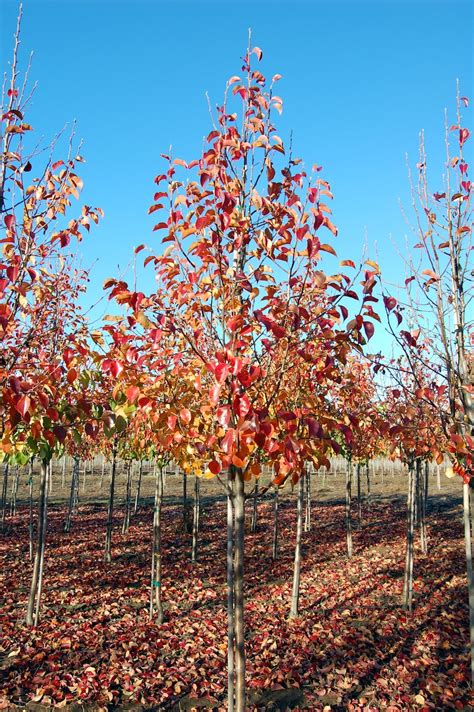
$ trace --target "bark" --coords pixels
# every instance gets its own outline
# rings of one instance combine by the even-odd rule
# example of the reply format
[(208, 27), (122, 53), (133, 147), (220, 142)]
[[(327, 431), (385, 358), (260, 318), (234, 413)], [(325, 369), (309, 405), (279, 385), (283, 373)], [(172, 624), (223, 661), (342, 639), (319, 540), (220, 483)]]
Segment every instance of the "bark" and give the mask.
[(465, 542), (466, 564), (468, 588), (469, 613), (470, 635), (471, 671), (471, 684), (474, 685), (474, 578), (472, 558), (472, 538), (470, 508), (470, 499), (473, 497), (469, 483), (463, 483), (463, 508), (464, 530)]
[(305, 483), (306, 487), (305, 496), (305, 510), (304, 531), (308, 533), (311, 529), (311, 480), (311, 474), (309, 468), (307, 468), (305, 474)]
[(276, 560), (278, 557), (278, 545), (279, 523), (278, 517), (279, 499), (279, 492), (278, 488), (275, 489), (273, 510), (274, 514), (273, 531), (272, 556), (273, 560)]
[(135, 499), (134, 508), (133, 514), (136, 515), (139, 506), (140, 498), (141, 486), (143, 471), (143, 460), (140, 460), (139, 467), (139, 472)]
[(352, 525), (351, 514), (352, 484), (352, 463), (349, 459), (346, 464), (346, 492), (345, 515), (346, 532), (347, 550), (347, 554), (349, 558), (353, 555)]
[(428, 509), (429, 499), (428, 501), (429, 491), (429, 462), (425, 460), (424, 475), (424, 514), (426, 515)]
[(20, 467), (16, 466), (13, 480), (12, 485), (11, 495), (10, 510), (10, 516), (14, 516), (16, 514), (17, 500), (17, 496), (19, 481), (19, 468)]
[(198, 550), (199, 529), (200, 509), (200, 481), (198, 476), (195, 476), (194, 489), (193, 523), (192, 540), (192, 555), (191, 557), (193, 562), (197, 562)]
[(115, 445), (112, 453), (111, 472), (108, 508), (108, 516), (106, 528), (106, 539), (105, 544), (104, 559), (107, 563), (111, 563), (111, 547), (113, 524), (114, 498), (115, 488), (116, 466), (116, 449)]
[(9, 469), (9, 464), (5, 462), (3, 472), (2, 499), (1, 504), (2, 509), (1, 518), (1, 526), (3, 531), (5, 527), (6, 512), (7, 504), (8, 481)]
[(132, 467), (132, 463), (130, 460), (127, 464), (127, 471), (126, 494), (125, 510), (124, 517), (122, 527), (122, 534), (126, 533), (129, 529), (130, 519), (131, 490)]
[(227, 653), (228, 675), (228, 710), (233, 712), (234, 708), (235, 694), (235, 622), (234, 599), (234, 505), (233, 482), (229, 477), (229, 490), (227, 494), (227, 630), (228, 644)]
[(408, 472), (407, 519), (406, 546), (405, 574), (402, 600), (404, 609), (410, 612), (412, 611), (413, 587), (413, 559), (414, 537), (414, 508), (415, 500), (414, 463), (410, 460)]
[(366, 486), (367, 484), (366, 492), (366, 496), (367, 510), (371, 509), (370, 508), (371, 489), (370, 470), (370, 464), (371, 463), (367, 462), (366, 467)]
[(33, 539), (34, 535), (33, 516), (33, 468), (34, 458), (31, 458), (29, 464), (29, 477), (28, 481), (29, 491), (29, 556), (31, 562), (33, 559)]
[(244, 541), (245, 519), (245, 502), (244, 479), (242, 470), (237, 468), (235, 483), (235, 526), (234, 549), (234, 596), (235, 618), (235, 712), (245, 712), (246, 706), (245, 667), (244, 614), (244, 594), (243, 590), (244, 572)]
[(187, 500), (187, 476), (186, 472), (183, 472), (183, 502), (182, 506), (183, 518), (183, 528), (186, 533), (188, 531)]
[(291, 603), (290, 614), (290, 618), (297, 617), (299, 612), (300, 583), (301, 573), (302, 547), (303, 519), (304, 489), (304, 475), (302, 472), (298, 484), (297, 507), (297, 520), (296, 539), (294, 559), (293, 581)]
[(71, 477), (71, 484), (68, 511), (64, 526), (64, 531), (69, 532), (71, 527), (72, 517), (77, 505), (79, 482), (79, 473), (80, 463), (78, 458), (74, 458), (74, 459)]
[(38, 513), (37, 543), (31, 584), (26, 617), (26, 624), (29, 626), (37, 625), (39, 618), (39, 611), (42, 588), (43, 568), (47, 519), (47, 484), (49, 464), (48, 460), (43, 460), (41, 464), (41, 472), (39, 498)]
[(417, 505), (419, 519), (420, 539), (421, 548), (423, 553), (427, 553), (426, 515), (425, 506), (426, 508), (425, 485), (425, 472), (423, 472), (423, 462), (418, 458), (416, 462), (416, 471), (418, 498)]
[(362, 511), (361, 488), (361, 466), (359, 462), (356, 467), (357, 492), (357, 500), (358, 516), (358, 520), (359, 528), (362, 524)]
[(153, 523), (152, 551), (151, 574), (150, 603), (150, 620), (156, 615), (156, 620), (159, 626), (163, 623), (164, 613), (162, 599), (161, 557), (161, 516), (163, 496), (163, 469), (160, 465), (156, 471), (155, 495)]
[(257, 527), (257, 504), (259, 487), (259, 483), (260, 482), (256, 481), (254, 495), (252, 513), (251, 528), (251, 532), (255, 534)]
[(101, 475), (99, 484), (99, 488), (102, 490), (103, 485), (103, 481), (105, 472), (105, 457), (103, 457), (102, 462)]

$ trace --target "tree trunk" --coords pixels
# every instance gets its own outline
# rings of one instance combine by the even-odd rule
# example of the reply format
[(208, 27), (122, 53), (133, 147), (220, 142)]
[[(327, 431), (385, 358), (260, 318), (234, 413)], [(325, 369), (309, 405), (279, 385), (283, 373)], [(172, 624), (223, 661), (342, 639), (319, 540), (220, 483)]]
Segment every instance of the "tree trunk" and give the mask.
[(296, 539), (294, 559), (294, 564), (293, 581), (291, 603), (290, 614), (290, 618), (298, 617), (299, 609), (300, 583), (301, 573), (302, 545), (303, 519), (304, 491), (304, 473), (302, 473), (298, 482), (297, 509), (297, 520)]
[(351, 511), (352, 483), (352, 464), (351, 460), (347, 460), (346, 467), (346, 493), (345, 516), (346, 530), (347, 552), (348, 558), (352, 557), (353, 553), (352, 528)]
[(34, 458), (31, 458), (29, 462), (29, 477), (28, 481), (29, 491), (29, 556), (31, 562), (33, 559), (33, 539), (34, 535), (33, 516), (33, 468)]
[(356, 468), (357, 490), (357, 496), (358, 518), (358, 524), (360, 528), (362, 524), (362, 511), (361, 488), (361, 466), (358, 462)]
[(405, 571), (404, 584), (402, 598), (404, 608), (410, 612), (412, 611), (413, 586), (413, 555), (414, 533), (414, 514), (415, 494), (414, 471), (414, 464), (411, 460), (409, 463), (408, 476), (407, 516), (406, 551)]
[(143, 470), (143, 460), (140, 460), (139, 467), (139, 472), (135, 498), (134, 509), (133, 514), (136, 515), (138, 509), (140, 498), (141, 486)]
[(257, 480), (255, 484), (254, 498), (252, 503), (253, 505), (252, 511), (251, 530), (252, 533), (255, 533), (257, 528), (257, 501), (259, 489), (259, 483)]
[(417, 504), (420, 534), (420, 542), (422, 551), (425, 555), (427, 552), (427, 542), (425, 508), (426, 499), (425, 494), (425, 472), (423, 472), (422, 461), (418, 458), (416, 462), (416, 468), (417, 490), (418, 497)]
[(62, 488), (63, 490), (65, 486), (65, 482), (66, 462), (66, 455), (63, 455), (62, 462)]
[(187, 504), (187, 473), (183, 471), (183, 502), (182, 506), (183, 518), (183, 526), (184, 532), (188, 532), (188, 527)]
[(14, 516), (16, 513), (17, 500), (17, 496), (19, 481), (19, 466), (17, 465), (15, 469), (15, 472), (12, 484), (11, 494), (10, 511), (10, 516)]
[(103, 481), (105, 472), (105, 456), (103, 456), (102, 462), (101, 475), (99, 485), (100, 490), (102, 490), (103, 485)]
[(275, 489), (273, 510), (274, 514), (273, 533), (272, 557), (275, 561), (278, 557), (278, 545), (279, 523), (278, 519), (279, 497), (279, 492), (278, 488)]
[(132, 466), (132, 461), (127, 462), (127, 472), (126, 493), (126, 497), (125, 510), (123, 522), (122, 527), (122, 534), (126, 533), (129, 529), (130, 519), (131, 490)]
[(425, 461), (424, 476), (424, 511), (425, 517), (428, 510), (428, 506), (429, 502), (428, 498), (429, 494), (429, 464), (428, 460)]
[(366, 467), (366, 486), (367, 484), (366, 498), (367, 510), (370, 510), (371, 485), (370, 476), (370, 464), (371, 463), (367, 462)]
[(43, 568), (47, 519), (47, 485), (49, 464), (48, 460), (42, 460), (39, 497), (38, 514), (37, 543), (30, 591), (26, 619), (26, 624), (29, 626), (37, 625), (39, 618), (40, 601), (42, 588)]
[(229, 476), (228, 483), (229, 490), (227, 494), (227, 631), (228, 643), (227, 652), (228, 674), (228, 711), (233, 712), (234, 708), (235, 694), (235, 621), (234, 598), (234, 495), (233, 491), (234, 485), (233, 481)]
[(304, 531), (308, 533), (311, 529), (311, 475), (309, 467), (305, 470), (305, 483), (306, 487), (305, 498), (305, 510)]
[(474, 578), (472, 558), (472, 538), (470, 512), (470, 501), (472, 494), (469, 483), (463, 483), (463, 508), (464, 528), (466, 563), (468, 586), (469, 615), (470, 631), (471, 674), (471, 685), (474, 685)]
[(156, 472), (155, 494), (153, 524), (152, 551), (151, 574), (150, 605), (150, 620), (156, 614), (156, 620), (159, 626), (163, 623), (164, 616), (161, 585), (162, 583), (161, 574), (161, 515), (163, 496), (163, 468), (159, 466)]
[(246, 708), (245, 663), (244, 617), (244, 594), (243, 590), (244, 572), (244, 542), (245, 520), (245, 484), (242, 470), (237, 468), (235, 483), (235, 510), (234, 585), (235, 626), (235, 712), (245, 712)]
[(76, 506), (76, 502), (78, 494), (79, 476), (79, 472), (80, 464), (79, 460), (76, 456), (74, 459), (71, 477), (71, 482), (69, 502), (67, 516), (64, 525), (64, 532), (69, 532), (71, 527), (72, 516)]
[(2, 496), (2, 500), (1, 507), (2, 505), (1, 521), (2, 532), (5, 527), (6, 511), (7, 501), (8, 483), (9, 467), (9, 463), (4, 463), (3, 476)]
[(53, 463), (52, 458), (49, 462), (48, 466), (47, 483), (48, 492), (49, 496), (52, 496), (53, 492)]
[(114, 444), (114, 448), (112, 452), (111, 473), (108, 509), (108, 516), (106, 528), (106, 535), (104, 559), (107, 563), (111, 563), (111, 545), (113, 525), (114, 495), (116, 471), (116, 449)]
[(192, 555), (191, 557), (193, 562), (197, 562), (198, 548), (198, 543), (200, 511), (200, 481), (198, 476), (195, 476), (194, 489), (193, 523), (192, 540)]

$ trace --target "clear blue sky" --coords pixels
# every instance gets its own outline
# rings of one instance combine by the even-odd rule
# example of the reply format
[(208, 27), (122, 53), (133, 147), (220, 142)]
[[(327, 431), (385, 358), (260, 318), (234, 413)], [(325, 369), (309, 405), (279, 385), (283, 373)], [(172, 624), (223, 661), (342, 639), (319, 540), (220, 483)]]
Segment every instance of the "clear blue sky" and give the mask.
[[(338, 249), (339, 258), (359, 258), (366, 234), (371, 257), (377, 241), (380, 262), (390, 280), (402, 276), (389, 235), (402, 246), (407, 229), (398, 202), (409, 203), (405, 153), (416, 163), (419, 130), (424, 128), (434, 174), (433, 189), (442, 184), (444, 107), (455, 110), (455, 79), (460, 78), (462, 93), (474, 98), (472, 88), (472, 3), (440, 0), (359, 2), (276, 0), (246, 2), (162, 1), (25, 0), (22, 39), (22, 61), (24, 66), (29, 49), (34, 51), (32, 76), (39, 84), (28, 119), (38, 136), (51, 137), (65, 122), (76, 119), (87, 163), (81, 172), (85, 182), (84, 201), (104, 208), (106, 218), (81, 248), (85, 265), (92, 264), (90, 301), (100, 292), (102, 281), (130, 263), (133, 246), (155, 240), (147, 210), (154, 192), (153, 177), (161, 168), (159, 155), (172, 144), (174, 155), (189, 159), (199, 155), (203, 136), (210, 128), (205, 92), (209, 93), (213, 104), (221, 100), (227, 77), (240, 72), (240, 57), (246, 48), (248, 27), (252, 28), (253, 42), (264, 50), (263, 74), (282, 73), (279, 91), (285, 102), (278, 133), (285, 139), (293, 129), (295, 154), (301, 156), (308, 165), (321, 164), (335, 194), (334, 219), (339, 228)], [(0, 0), (0, 32), (2, 68), (10, 57), (17, 2)]]

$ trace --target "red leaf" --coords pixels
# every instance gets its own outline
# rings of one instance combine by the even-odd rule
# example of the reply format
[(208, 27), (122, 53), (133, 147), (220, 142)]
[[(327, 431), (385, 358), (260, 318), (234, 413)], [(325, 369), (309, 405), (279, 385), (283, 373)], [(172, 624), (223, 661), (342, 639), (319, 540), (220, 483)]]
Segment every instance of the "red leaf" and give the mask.
[(373, 336), (375, 329), (373, 323), (368, 321), (364, 321), (363, 323), (363, 327), (366, 334), (368, 341)]
[(9, 214), (4, 217), (4, 221), (6, 226), (8, 230), (12, 230), (14, 228), (15, 224), (15, 217), (13, 214)]
[(465, 128), (461, 128), (459, 132), (459, 142), (461, 147), (466, 141), (469, 138), (470, 134), (469, 130)]
[(216, 475), (219, 473), (221, 469), (220, 465), (216, 460), (212, 460), (208, 465), (208, 469), (214, 474)]
[(189, 409), (187, 408), (182, 408), (179, 414), (180, 418), (180, 420), (185, 424), (189, 424), (191, 421), (191, 413)]
[(126, 394), (127, 399), (130, 403), (134, 403), (137, 399), (140, 393), (140, 389), (136, 386), (131, 386), (127, 389)]
[(250, 410), (251, 406), (248, 396), (245, 393), (241, 395), (236, 395), (233, 401), (234, 411), (241, 417), (245, 417)]
[(15, 407), (18, 412), (23, 417), (25, 416), (29, 409), (31, 404), (31, 400), (30, 400), (29, 396), (23, 395), (17, 402)]

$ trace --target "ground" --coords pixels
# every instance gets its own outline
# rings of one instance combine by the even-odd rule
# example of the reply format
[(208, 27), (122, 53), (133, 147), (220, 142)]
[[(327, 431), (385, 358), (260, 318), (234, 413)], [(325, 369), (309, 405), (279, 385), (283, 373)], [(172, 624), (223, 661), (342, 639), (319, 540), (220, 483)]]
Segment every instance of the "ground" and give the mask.
[[(271, 558), (272, 500), (260, 501), (257, 532), (246, 534), (246, 643), (249, 710), (282, 709), (317, 710), (469, 710), (474, 702), (469, 686), (468, 614), (459, 482), (443, 478), (438, 491), (435, 475), (430, 476), (429, 555), (416, 548), (414, 612), (409, 616), (399, 606), (403, 582), (405, 520), (404, 475), (387, 467), (383, 479), (380, 470), (373, 479), (370, 508), (364, 505), (362, 526), (354, 528), (354, 557), (346, 559), (342, 475), (314, 476), (312, 530), (305, 534), (300, 616), (288, 621), (295, 531), (295, 498), (289, 491), (281, 501), (280, 554), (276, 563)], [(163, 595), (166, 605), (165, 623), (160, 627), (148, 620), (153, 474), (144, 474), (144, 500), (126, 535), (120, 532), (124, 475), (121, 471), (113, 541), (113, 563), (103, 563), (107, 474), (100, 489), (100, 473), (86, 474), (85, 486), (81, 483), (81, 503), (69, 535), (63, 532), (69, 473), (62, 488), (60, 469), (54, 476), (49, 516), (41, 624), (34, 630), (23, 625), (32, 569), (28, 556), (28, 518), (25, 483), (21, 482), (18, 514), (7, 519), (7, 530), (0, 538), (0, 671), (0, 708), (45, 710), (54, 705), (71, 709), (149, 709), (160, 710), (225, 709), (226, 657), (225, 506), (215, 482), (202, 481), (203, 507), (199, 562), (191, 564), (189, 535), (183, 532), (180, 500), (181, 482), (174, 474), (167, 477), (167, 496), (163, 510)]]

